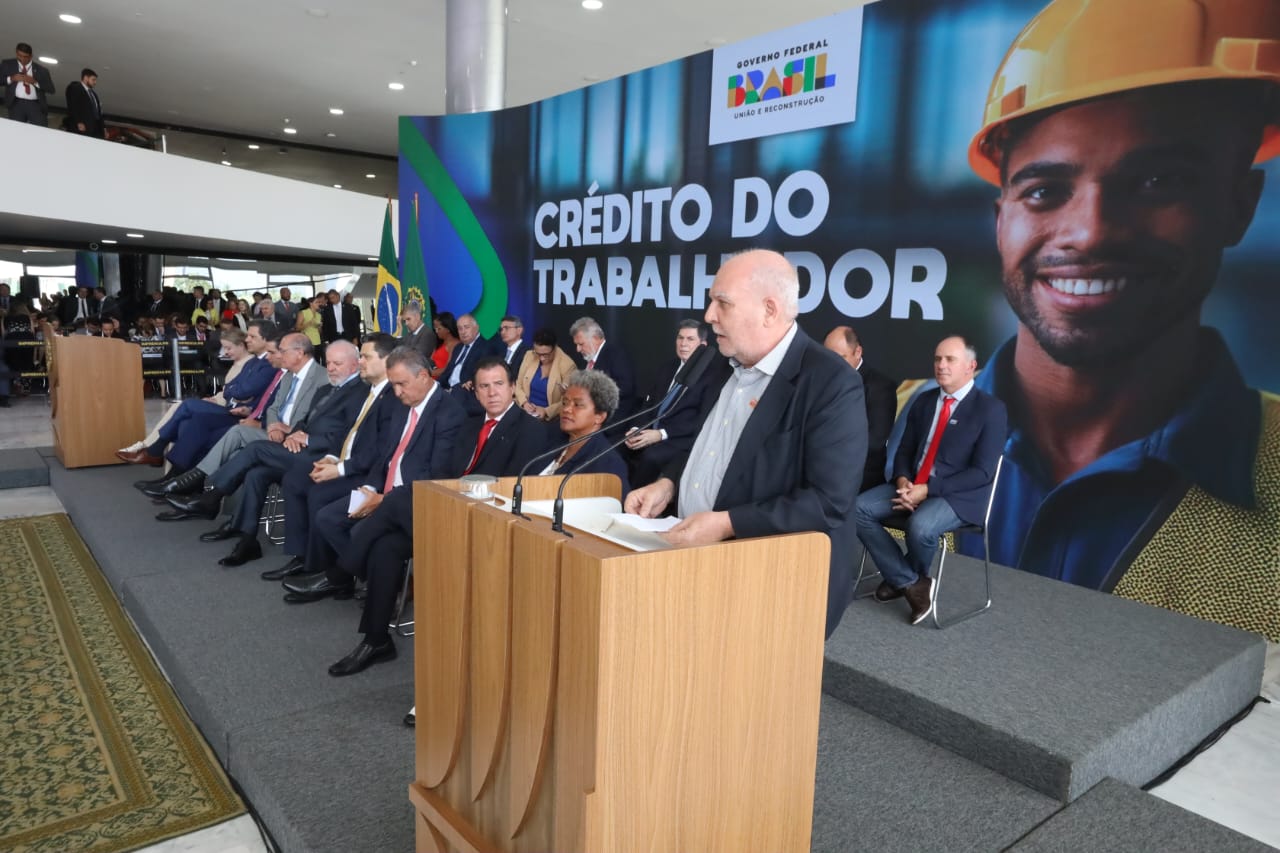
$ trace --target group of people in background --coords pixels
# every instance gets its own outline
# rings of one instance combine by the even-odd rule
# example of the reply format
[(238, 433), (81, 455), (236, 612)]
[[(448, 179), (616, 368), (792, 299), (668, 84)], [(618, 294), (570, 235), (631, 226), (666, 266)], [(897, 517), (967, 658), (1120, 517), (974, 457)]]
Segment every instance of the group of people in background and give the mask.
[[(33, 58), (33, 50), (30, 44), (21, 41), (15, 46), (15, 57), (0, 61), (0, 76), (4, 81), (4, 102), (9, 119), (48, 127), (49, 97), (56, 92), (51, 73), (46, 66)], [(98, 75), (92, 68), (83, 68), (78, 79), (69, 83), (65, 88), (66, 114), (61, 126), (66, 131), (96, 138), (106, 138), (106, 128), (101, 101), (96, 90)]]

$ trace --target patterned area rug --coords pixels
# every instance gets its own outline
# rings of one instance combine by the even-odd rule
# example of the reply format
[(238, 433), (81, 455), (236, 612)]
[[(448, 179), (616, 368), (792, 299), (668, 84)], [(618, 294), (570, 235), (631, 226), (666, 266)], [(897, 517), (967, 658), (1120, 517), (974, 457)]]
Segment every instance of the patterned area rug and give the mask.
[(128, 851), (218, 823), (246, 811), (223, 772), (151, 657), (66, 514), (0, 521), (0, 851), (25, 851)]

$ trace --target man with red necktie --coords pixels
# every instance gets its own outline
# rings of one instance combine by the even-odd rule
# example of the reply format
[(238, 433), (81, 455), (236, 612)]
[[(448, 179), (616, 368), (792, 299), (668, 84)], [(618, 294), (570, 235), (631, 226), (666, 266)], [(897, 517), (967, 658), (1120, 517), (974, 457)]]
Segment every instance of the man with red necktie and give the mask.
[(0, 61), (0, 77), (4, 82), (4, 102), (11, 120), (45, 126), (49, 125), (47, 96), (54, 91), (54, 85), (48, 70), (32, 58), (33, 51), (29, 43), (18, 43), (15, 49), (16, 58)]
[[(944, 338), (935, 348), (934, 372), (939, 388), (920, 394), (906, 414), (905, 430), (894, 459), (893, 482), (870, 489), (859, 496), (855, 513), (858, 536), (884, 578), (874, 596), (882, 602), (905, 596), (911, 608), (910, 624), (922, 622), (933, 611), (935, 582), (929, 573), (942, 534), (966, 524), (982, 522), (997, 463), (1004, 447), (1008, 416), (1003, 402), (973, 386), (977, 365), (976, 351), (962, 336)], [(907, 520), (906, 556), (880, 522), (891, 517)]]
[(328, 669), (332, 676), (353, 675), (375, 663), (396, 658), (396, 650), (387, 629), (399, 587), (399, 572), (407, 555), (401, 557), (396, 573), (366, 572), (365, 560), (356, 565), (346, 557), (363, 527), (391, 514), (409, 513), (411, 525), (413, 481), (446, 478), (456, 473), (451, 466), (455, 443), (466, 417), (458, 403), (432, 380), (425, 355), (417, 350), (398, 346), (386, 360), (387, 379), (403, 407), (388, 429), (388, 443), (380, 462), (371, 468), (359, 489), (362, 501), (357, 505), (346, 495), (319, 509), (309, 532), (306, 566), (310, 573), (284, 583), (286, 603), (308, 603), (328, 597), (349, 598), (353, 594), (356, 575), (365, 575), (368, 583), (365, 606), (359, 628), (365, 638), (346, 656)]

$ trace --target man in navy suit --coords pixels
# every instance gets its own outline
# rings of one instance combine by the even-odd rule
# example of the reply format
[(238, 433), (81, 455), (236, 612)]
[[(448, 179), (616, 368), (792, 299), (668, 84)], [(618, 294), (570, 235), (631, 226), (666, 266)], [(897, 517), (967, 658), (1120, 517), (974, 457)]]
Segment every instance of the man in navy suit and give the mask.
[(897, 414), (897, 391), (898, 383), (868, 365), (863, 356), (863, 348), (854, 329), (846, 325), (837, 327), (830, 332), (824, 342), (824, 346), (839, 356), (858, 372), (863, 381), (868, 423), (868, 453), (860, 492), (885, 483), (887, 456), (887, 444)]
[(610, 418), (615, 422), (635, 412), (636, 394), (634, 371), (629, 355), (616, 343), (608, 346), (603, 328), (591, 317), (583, 317), (573, 323), (570, 329), (570, 336), (586, 369), (599, 371), (613, 379), (619, 390), (619, 408)]
[[(352, 544), (353, 530), (376, 513), (385, 501), (394, 507), (402, 500), (411, 501), (413, 481), (448, 477), (457, 436), (466, 418), (455, 399), (436, 386), (424, 354), (410, 348), (398, 348), (387, 359), (388, 382), (403, 405), (389, 433), (395, 439), (358, 488), (364, 500), (353, 508), (349, 497), (341, 497), (319, 510), (308, 547), (308, 567), (317, 573), (284, 584), (287, 603), (304, 603), (327, 597), (350, 597), (354, 588), (354, 577), (341, 566), (338, 559)], [(328, 669), (332, 676), (352, 675), (379, 661), (394, 659), (396, 650), (387, 629), (396, 593), (394, 580), (382, 584), (384, 578), (371, 576), (360, 627), (364, 639), (346, 656)]]
[(848, 558), (855, 535), (852, 517), (867, 449), (867, 426), (861, 379), (836, 356), (803, 333), (797, 324), (799, 283), (795, 269), (777, 252), (754, 250), (734, 256), (721, 267), (712, 284), (705, 319), (712, 327), (729, 372), (718, 391), (705, 396), (711, 406), (690, 452), (676, 459), (654, 483), (631, 492), (626, 501), (627, 511), (655, 518), (676, 500), (683, 519), (665, 535), (675, 545), (699, 545), (723, 540), (808, 531), (827, 533), (831, 540), (830, 583), (825, 625), (829, 637), (847, 605), (853, 578)]
[(494, 347), (495, 354), (503, 358), (513, 383), (517, 377), (525, 355), (530, 351), (529, 345), (524, 342), (523, 335), (524, 329), (522, 320), (516, 315), (508, 314), (501, 319), (498, 334), (499, 339)]
[[(872, 488), (858, 498), (856, 515), (857, 533), (884, 578), (875, 595), (880, 602), (904, 596), (911, 608), (909, 620), (914, 626), (928, 617), (934, 607), (935, 580), (928, 574), (942, 534), (966, 524), (982, 524), (997, 464), (1003, 451), (1007, 427), (1007, 410), (1000, 400), (976, 388), (973, 380), (977, 367), (976, 351), (963, 337), (944, 338), (935, 348), (934, 371), (939, 388), (920, 394), (906, 414), (905, 430), (894, 459), (893, 482)], [(881, 522), (889, 517), (908, 518), (905, 556)]]
[(317, 511), (333, 501), (348, 494), (361, 483), (380, 457), (388, 441), (393, 417), (402, 407), (392, 391), (386, 376), (386, 359), (396, 347), (396, 339), (389, 334), (376, 333), (367, 337), (360, 350), (360, 376), (369, 389), (361, 405), (361, 410), (339, 449), (316, 460), (298, 458), (282, 476), (281, 489), (288, 510), (285, 515), (283, 551), (292, 556), (284, 565), (261, 573), (263, 580), (276, 581), (306, 573), (307, 547)]
[[(712, 372), (701, 370), (697, 381), (690, 385), (675, 404), (660, 410), (651, 427), (629, 429), (625, 446), (631, 484), (636, 487), (655, 481), (667, 465), (677, 456), (689, 451), (701, 425), (699, 415), (702, 409), (702, 401), (711, 385)], [(648, 409), (660, 403), (672, 389), (680, 372), (692, 358), (711, 358), (714, 354), (703, 349), (707, 342), (707, 328), (697, 320), (686, 319), (678, 325), (675, 343), (675, 357), (660, 368), (650, 391), (638, 405), (639, 410)]]

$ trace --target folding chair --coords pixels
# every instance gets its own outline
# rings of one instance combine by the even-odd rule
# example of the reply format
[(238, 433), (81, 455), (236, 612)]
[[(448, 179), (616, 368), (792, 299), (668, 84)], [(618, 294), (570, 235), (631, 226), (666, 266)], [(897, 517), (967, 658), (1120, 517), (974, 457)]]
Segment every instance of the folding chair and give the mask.
[[(932, 620), (935, 627), (940, 629), (948, 627), (984, 612), (991, 607), (989, 520), (1003, 463), (1003, 455), (998, 459), (982, 524), (965, 524), (940, 536), (938, 570), (935, 582), (935, 604), (932, 614)], [(986, 595), (984, 604), (945, 620), (940, 620), (938, 600), (941, 594), (943, 570), (948, 546), (954, 548), (954, 533), (973, 533), (982, 535), (984, 550), (984, 572)], [(856, 599), (869, 597), (873, 592), (858, 594), (855, 592), (864, 579), (864, 573), (868, 555), (864, 546), (854, 587)], [(889, 518), (883, 522), (883, 527), (905, 533), (908, 519)], [(868, 580), (879, 575), (878, 571), (865, 576)]]

